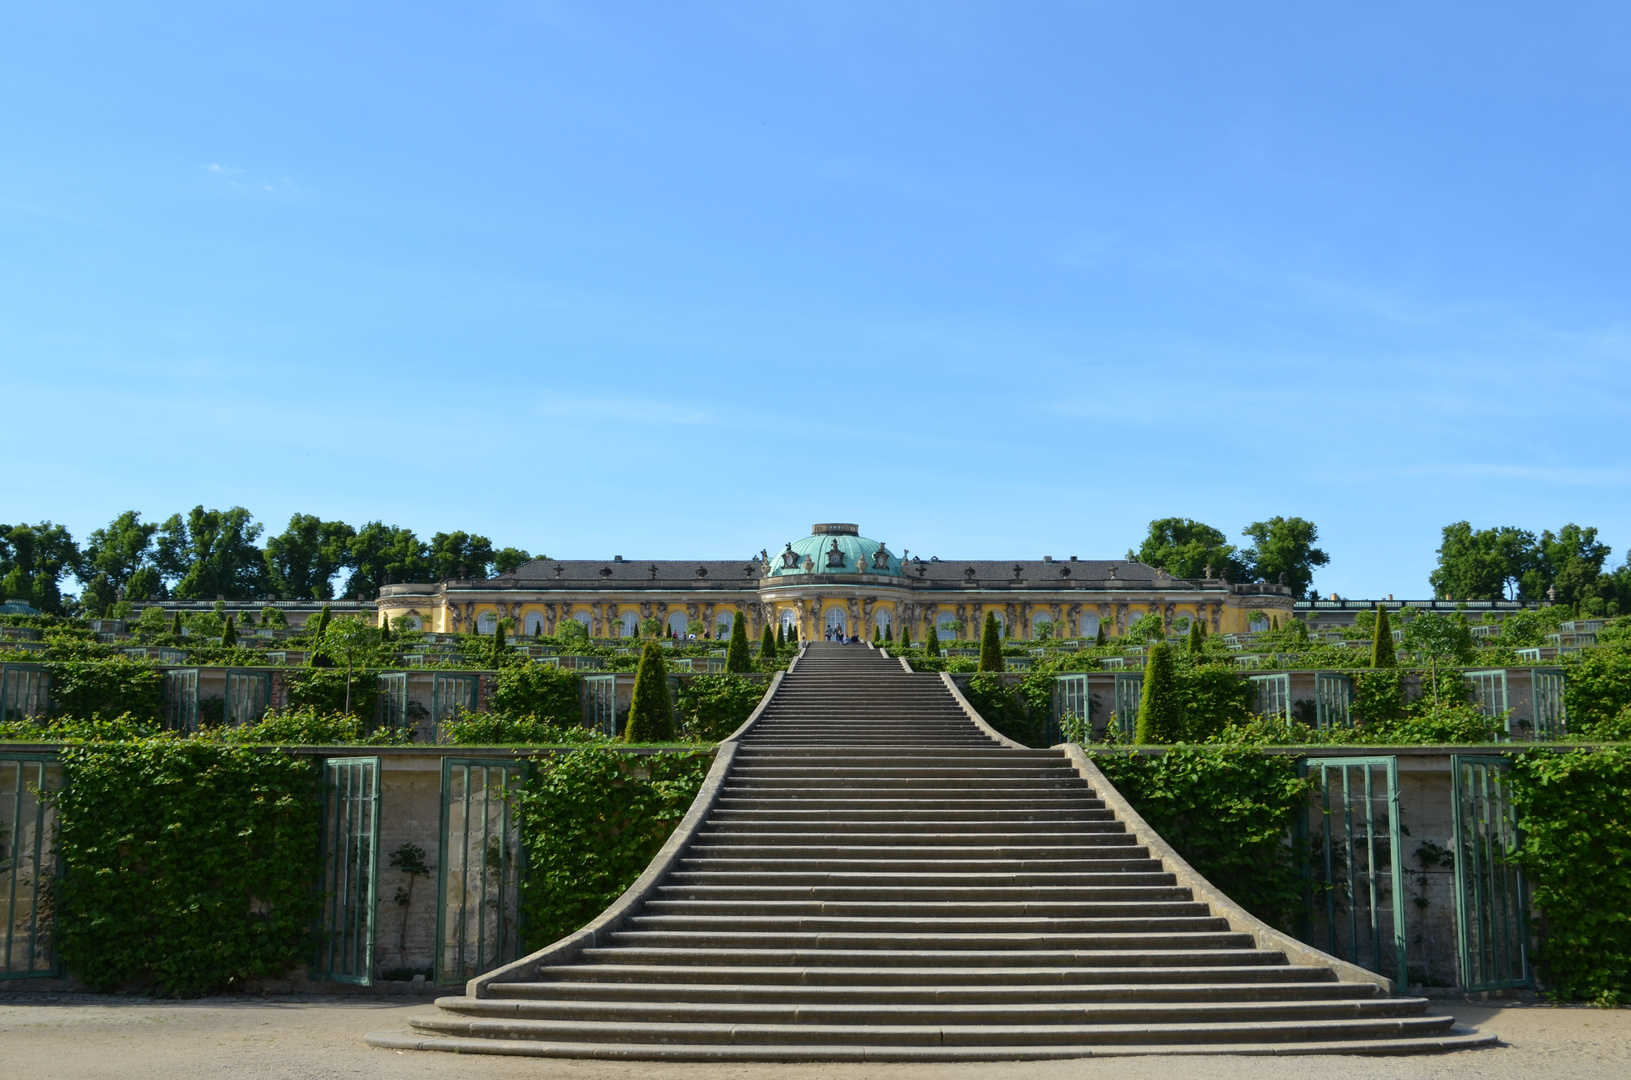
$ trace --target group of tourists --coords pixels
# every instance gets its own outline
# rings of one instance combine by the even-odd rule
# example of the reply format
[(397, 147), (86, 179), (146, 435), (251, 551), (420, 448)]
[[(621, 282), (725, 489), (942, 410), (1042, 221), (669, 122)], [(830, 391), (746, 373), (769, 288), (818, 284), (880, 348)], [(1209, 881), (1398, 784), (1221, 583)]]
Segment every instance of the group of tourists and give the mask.
[(844, 644), (852, 644), (859, 643), (860, 638), (853, 635), (846, 637), (842, 626), (829, 626), (826, 630), (826, 641)]

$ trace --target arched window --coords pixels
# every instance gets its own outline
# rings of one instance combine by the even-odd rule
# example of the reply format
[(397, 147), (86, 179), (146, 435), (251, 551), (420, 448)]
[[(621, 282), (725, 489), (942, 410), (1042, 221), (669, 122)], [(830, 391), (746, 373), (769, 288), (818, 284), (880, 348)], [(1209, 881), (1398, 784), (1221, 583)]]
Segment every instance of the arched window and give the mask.
[(880, 634), (887, 631), (892, 633), (892, 612), (887, 609), (882, 609), (874, 612), (873, 622), (875, 626)]
[(574, 613), (572, 617), (578, 621), (583, 627), (586, 633), (592, 633), (592, 616), (590, 612), (584, 611)]
[(1041, 613), (1034, 616), (1031, 621), (1031, 631), (1033, 639), (1053, 638), (1053, 621), (1051, 613)]
[(784, 637), (790, 637), (799, 621), (798, 613), (793, 609), (782, 609), (780, 613), (780, 620)]
[[(1005, 623), (1005, 618), (1003, 614), (999, 612), (992, 612), (998, 631), (999, 637), (1006, 640), (1009, 635)], [(980, 631), (983, 633), (983, 623)]]
[(529, 636), (542, 635), (544, 628), (544, 620), (542, 614), (538, 612), (531, 612), (526, 615), (524, 623), (524, 635)]
[(477, 633), (485, 635), (491, 635), (495, 633), (497, 624), (497, 614), (491, 611), (484, 611), (478, 617), (476, 623)]
[(726, 640), (731, 636), (734, 616), (732, 612), (716, 616), (714, 630), (714, 640)]
[(405, 623), (408, 629), (414, 631), (418, 631), (422, 629), (423, 625), (421, 618), (417, 615), (406, 615), (397, 620), (401, 623)]
[(1250, 620), (1248, 624), (1248, 631), (1255, 633), (1265, 632), (1269, 629), (1270, 623), (1267, 614), (1263, 612), (1253, 612)]
[(943, 642), (957, 639), (956, 620), (954, 615), (949, 612), (941, 612), (936, 618), (936, 634)]
[(667, 625), (672, 633), (682, 638), (686, 636), (688, 623), (686, 614), (681, 610), (680, 612), (670, 612)]
[(1099, 616), (1095, 613), (1083, 613), (1079, 619), (1079, 637), (1086, 639), (1096, 638), (1099, 627)]
[(825, 625), (826, 629), (847, 635), (847, 612), (842, 608), (835, 608), (828, 609), (825, 619)]
[(620, 614), (620, 631), (619, 636), (625, 638), (632, 638), (637, 635), (639, 622), (638, 615), (631, 610)]
[(1168, 629), (1169, 636), (1175, 637), (1188, 635), (1192, 618), (1187, 615), (1178, 615), (1173, 618)]

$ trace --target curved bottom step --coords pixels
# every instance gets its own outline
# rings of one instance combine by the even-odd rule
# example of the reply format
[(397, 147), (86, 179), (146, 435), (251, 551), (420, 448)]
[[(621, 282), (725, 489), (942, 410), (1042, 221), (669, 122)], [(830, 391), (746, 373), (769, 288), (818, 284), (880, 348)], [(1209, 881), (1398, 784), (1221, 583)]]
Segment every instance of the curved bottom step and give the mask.
[(653, 1044), (552, 1042), (531, 1040), (439, 1037), (392, 1031), (370, 1033), (364, 1038), (368, 1045), (384, 1049), (559, 1058), (671, 1061), (827, 1062), (851, 1061), (953, 1062), (1036, 1060), (1097, 1057), (1230, 1055), (1238, 1056), (1363, 1055), (1368, 1056), (1434, 1053), (1499, 1046), (1497, 1036), (1459, 1027), (1439, 1036), (1385, 1040), (1198, 1044), (990, 1046), (929, 1046)]

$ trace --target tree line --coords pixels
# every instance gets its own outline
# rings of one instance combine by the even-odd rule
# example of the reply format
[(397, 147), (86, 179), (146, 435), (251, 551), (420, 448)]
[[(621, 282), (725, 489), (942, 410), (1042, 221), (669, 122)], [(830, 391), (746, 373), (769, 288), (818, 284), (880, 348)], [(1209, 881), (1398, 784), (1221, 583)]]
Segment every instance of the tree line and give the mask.
[(1598, 540), (1598, 528), (1568, 523), (1555, 533), (1545, 529), (1538, 534), (1512, 525), (1475, 529), (1465, 520), (1443, 527), (1437, 567), (1428, 577), (1436, 598), (1458, 600), (1512, 600), (1547, 601), (1570, 606), (1588, 614), (1613, 615), (1631, 609), (1631, 562), (1606, 573), (1604, 568), (1612, 549)]
[(1230, 543), (1221, 529), (1191, 519), (1175, 517), (1153, 520), (1139, 549), (1127, 552), (1128, 559), (1163, 569), (1176, 578), (1196, 579), (1212, 576), (1238, 583), (1263, 583), (1287, 585), (1298, 599), (1311, 598), (1313, 569), (1330, 563), (1328, 554), (1314, 545), (1318, 538), (1317, 525), (1302, 518), (1277, 516), (1245, 526), (1241, 535), (1250, 539), (1252, 545), (1243, 548)]
[[(359, 528), (307, 514), (293, 514), (285, 530), (258, 543), (266, 530), (246, 509), (207, 510), (201, 505), (158, 522), (144, 521), (139, 511), (126, 511), (79, 543), (64, 526), (49, 523), (0, 525), (0, 600), (21, 600), (49, 613), (99, 615), (122, 593), (130, 601), (173, 598), (186, 600), (247, 599), (324, 600), (336, 598), (335, 578), (347, 574), (339, 597), (358, 600), (374, 600), (384, 584), (482, 577), (509, 572), (533, 557), (514, 546), (496, 549), (487, 537), (462, 531), (438, 532), (425, 542), (408, 529), (373, 520)], [(60, 585), (69, 576), (81, 583), (80, 596), (64, 598)]]

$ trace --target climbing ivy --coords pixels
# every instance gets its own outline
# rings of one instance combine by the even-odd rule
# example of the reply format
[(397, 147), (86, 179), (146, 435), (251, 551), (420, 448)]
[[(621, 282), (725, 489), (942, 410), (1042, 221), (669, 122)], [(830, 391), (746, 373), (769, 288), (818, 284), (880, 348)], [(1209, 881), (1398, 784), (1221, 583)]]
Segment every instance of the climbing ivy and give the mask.
[(716, 742), (730, 735), (744, 723), (758, 705), (767, 688), (765, 683), (728, 674), (699, 675), (681, 682), (677, 703), (684, 721), (685, 734), (691, 741)]
[(1513, 797), (1523, 837), (1519, 858), (1530, 884), (1537, 917), (1540, 971), (1549, 992), (1557, 998), (1590, 1000), (1615, 1005), (1631, 1002), (1631, 871), (1631, 748), (1607, 748), (1599, 750), (1583, 749), (1563, 753), (1532, 751), (1518, 756), (1512, 765)]
[(319, 898), (311, 883), (318, 878), (320, 817), (315, 766), (285, 753), (156, 736), (129, 743), (70, 744), (60, 750), (66, 784), (59, 798), (60, 851), (68, 872), (60, 888), (57, 921), (59, 950), (71, 973), (93, 991), (135, 986), (168, 996), (191, 997), (226, 989), (248, 978), (278, 976), (308, 957)]
[(607, 749), (591, 748), (535, 760), (539, 770), (512, 798), (531, 866), (522, 884), (521, 904), (530, 940), (543, 945), (580, 928), (617, 898), (644, 870), (692, 803), (710, 766), (712, 755), (704, 751), (639, 755)]
[(1214, 885), (1266, 922), (1289, 932), (1302, 906), (1302, 888), (1294, 852), (1286, 837), (1309, 789), (1309, 780), (1298, 776), (1295, 758), (1266, 755), (1256, 748), (1178, 746), (1156, 755), (1101, 752), (1093, 755), (1096, 765), (1157, 833)]

